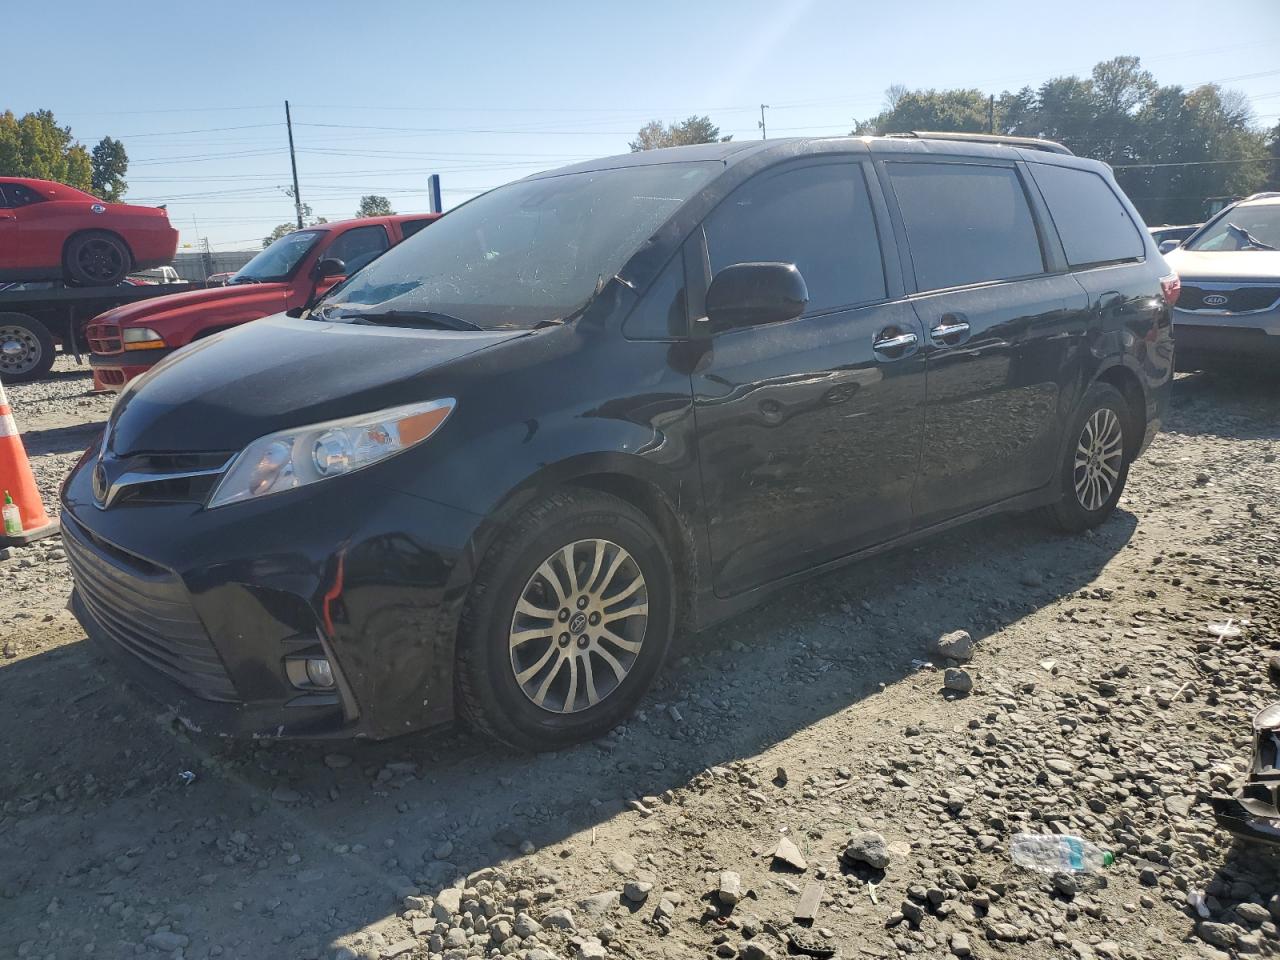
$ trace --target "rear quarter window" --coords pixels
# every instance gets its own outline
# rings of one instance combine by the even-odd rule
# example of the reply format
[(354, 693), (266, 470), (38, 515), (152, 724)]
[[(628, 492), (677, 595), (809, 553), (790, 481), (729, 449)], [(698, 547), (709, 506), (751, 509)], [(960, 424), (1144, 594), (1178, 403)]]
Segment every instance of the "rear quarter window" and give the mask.
[(1112, 188), (1102, 176), (1090, 171), (1033, 162), (1029, 168), (1046, 202), (1071, 267), (1080, 267), (1141, 258), (1145, 255), (1145, 247), (1137, 226)]

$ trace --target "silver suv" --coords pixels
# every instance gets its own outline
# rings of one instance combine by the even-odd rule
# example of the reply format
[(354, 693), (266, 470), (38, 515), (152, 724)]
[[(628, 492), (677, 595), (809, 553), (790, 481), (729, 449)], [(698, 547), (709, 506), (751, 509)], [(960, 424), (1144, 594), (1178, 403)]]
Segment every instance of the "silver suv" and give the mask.
[(1174, 311), (1174, 330), (1177, 346), (1177, 360), (1179, 369), (1199, 369), (1216, 363), (1245, 361), (1271, 363), (1280, 360), (1280, 193), (1255, 194), (1224, 209), (1182, 244), (1167, 250), (1170, 241), (1160, 244), (1166, 260), (1181, 278), (1181, 293)]

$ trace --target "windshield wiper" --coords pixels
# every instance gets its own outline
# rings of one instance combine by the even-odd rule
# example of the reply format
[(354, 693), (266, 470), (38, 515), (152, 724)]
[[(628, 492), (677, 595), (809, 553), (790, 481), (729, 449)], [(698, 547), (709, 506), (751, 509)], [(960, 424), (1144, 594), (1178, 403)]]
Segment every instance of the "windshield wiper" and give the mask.
[(1257, 239), (1246, 229), (1232, 222), (1228, 222), (1227, 227), (1235, 232), (1245, 240), (1247, 246), (1265, 250), (1275, 250), (1276, 248)]
[(373, 325), (421, 325), (442, 329), (460, 331), (477, 331), (485, 329), (472, 322), (442, 312), (422, 310), (389, 310), (378, 312), (359, 312), (341, 313), (332, 316), (326, 311), (321, 311), (321, 318), (326, 319), (347, 320), (358, 323)]

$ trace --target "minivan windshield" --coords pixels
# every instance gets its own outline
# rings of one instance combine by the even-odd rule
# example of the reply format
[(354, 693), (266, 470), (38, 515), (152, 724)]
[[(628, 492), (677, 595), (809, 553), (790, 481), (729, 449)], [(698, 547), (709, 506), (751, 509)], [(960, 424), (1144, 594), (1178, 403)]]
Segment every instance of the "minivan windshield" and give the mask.
[(297, 265), (321, 237), (322, 231), (297, 231), (279, 238), (250, 260), (229, 280), (229, 284), (281, 281), (289, 279)]
[(1211, 225), (1198, 237), (1185, 247), (1190, 250), (1209, 251), (1271, 250), (1280, 249), (1280, 204), (1260, 204), (1256, 206), (1240, 206), (1227, 211), (1225, 215)]
[(563, 319), (583, 306), (676, 209), (724, 167), (717, 161), (699, 161), (632, 166), (519, 181), (486, 193), (452, 211), (425, 230), (407, 239), (355, 275), (323, 303), (318, 315), (325, 320), (365, 318), (369, 322), (410, 325), (428, 322), (431, 316), (452, 318), (455, 328), (520, 329)]

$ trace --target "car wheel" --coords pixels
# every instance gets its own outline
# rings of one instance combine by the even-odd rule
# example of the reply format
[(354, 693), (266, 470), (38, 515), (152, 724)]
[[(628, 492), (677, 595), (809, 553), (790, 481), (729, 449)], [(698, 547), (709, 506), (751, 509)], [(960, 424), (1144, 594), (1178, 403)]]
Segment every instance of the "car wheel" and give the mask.
[(64, 256), (64, 270), (67, 280), (81, 286), (112, 286), (123, 280), (132, 267), (132, 255), (125, 241), (117, 235), (102, 231), (92, 231), (77, 235), (68, 242)]
[(55, 357), (54, 339), (44, 324), (34, 318), (18, 313), (0, 313), (0, 378), (9, 383), (27, 382), (43, 378), (52, 367)]
[(477, 729), (519, 750), (546, 751), (603, 735), (627, 717), (645, 692), (666, 655), (674, 629), (674, 580), (669, 552), (651, 521), (631, 504), (610, 495), (590, 490), (565, 490), (552, 495), (521, 513), (488, 551), (471, 588), (459, 635), (455, 681), (463, 716)]
[(1077, 533), (1097, 526), (1106, 520), (1114, 510), (1124, 488), (1135, 442), (1128, 434), (1131, 422), (1128, 407), (1121, 393), (1109, 384), (1095, 384), (1089, 388), (1069, 430), (1067, 447), (1063, 460), (1060, 477), (1062, 495), (1059, 501), (1048, 508), (1049, 519), (1063, 531)]

